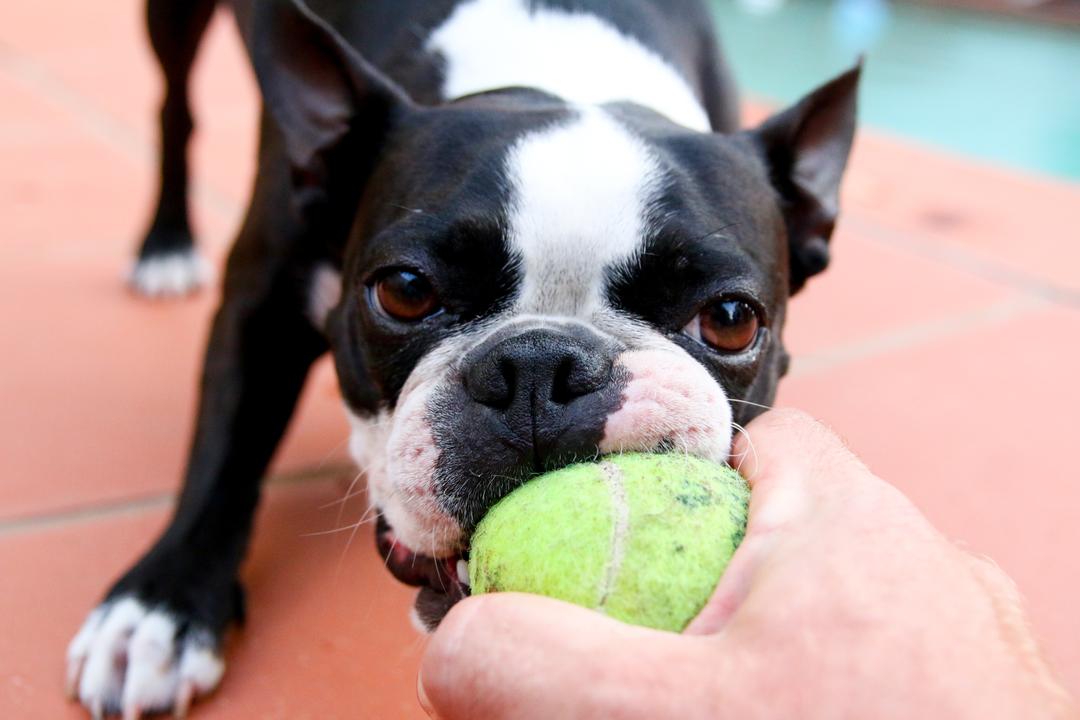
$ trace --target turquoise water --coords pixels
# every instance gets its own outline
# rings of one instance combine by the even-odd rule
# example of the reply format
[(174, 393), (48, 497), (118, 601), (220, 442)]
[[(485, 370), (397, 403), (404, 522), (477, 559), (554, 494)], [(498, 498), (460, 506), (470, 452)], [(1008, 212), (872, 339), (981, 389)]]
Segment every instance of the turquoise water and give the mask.
[(866, 124), (1001, 164), (1080, 181), (1080, 31), (993, 17), (975, 13), (869, 0), (790, 0), (784, 4), (779, 0), (714, 0), (714, 8), (723, 41), (742, 91), (752, 96), (783, 103), (790, 102), (852, 64), (860, 52), (867, 55), (861, 97), (861, 120)]

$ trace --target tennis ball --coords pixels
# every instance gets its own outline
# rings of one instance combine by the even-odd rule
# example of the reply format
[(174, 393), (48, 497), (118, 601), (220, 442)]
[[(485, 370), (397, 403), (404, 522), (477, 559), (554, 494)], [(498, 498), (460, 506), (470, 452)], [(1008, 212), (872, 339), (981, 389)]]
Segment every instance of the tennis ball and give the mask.
[(745, 532), (749, 491), (743, 478), (729, 467), (679, 454), (625, 454), (606, 457), (595, 463), (578, 464), (543, 475), (529, 481), (496, 504), (478, 524), (470, 545), (469, 574), (472, 594), (513, 591), (541, 594), (597, 610), (627, 623), (679, 632), (702, 610)]

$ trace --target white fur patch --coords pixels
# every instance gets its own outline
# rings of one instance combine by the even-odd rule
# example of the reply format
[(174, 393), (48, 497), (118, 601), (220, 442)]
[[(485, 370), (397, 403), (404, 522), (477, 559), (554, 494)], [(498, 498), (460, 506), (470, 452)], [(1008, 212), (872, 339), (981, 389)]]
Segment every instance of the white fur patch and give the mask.
[(604, 453), (651, 450), (662, 442), (670, 443), (674, 450), (719, 462), (727, 462), (732, 438), (732, 414), (726, 394), (703, 366), (672, 343), (667, 347), (626, 352), (616, 362), (629, 373), (630, 379), (623, 393), (623, 405), (608, 418), (599, 448)]
[(583, 107), (571, 122), (528, 134), (511, 149), (507, 158), (507, 173), (512, 189), (509, 241), (512, 250), (522, 259), (523, 278), (517, 310), (526, 313), (588, 317), (600, 308), (607, 270), (632, 261), (644, 247), (648, 211), (663, 181), (660, 168), (644, 144), (600, 108)]
[(376, 506), (380, 498), (386, 494), (387, 460), (386, 450), (392, 422), (390, 414), (384, 411), (373, 417), (362, 417), (354, 414), (346, 404), (345, 408), (350, 427), (349, 452), (359, 471), (364, 474), (368, 485), (368, 502)]
[(309, 289), (308, 306), (308, 315), (315, 327), (321, 329), (325, 328), (328, 315), (340, 302), (342, 287), (341, 273), (330, 265), (320, 263), (312, 273)]
[(625, 100), (648, 107), (693, 130), (709, 131), (708, 116), (685, 78), (660, 56), (595, 15), (541, 7), (530, 12), (526, 0), (475, 0), (460, 5), (429, 39), (427, 49), (440, 53), (445, 60), (444, 97), (451, 99), (473, 93), (514, 86), (530, 87), (548, 92), (572, 103), (594, 105)]
[(137, 599), (126, 597), (106, 603), (92, 612), (69, 646), (67, 656), (68, 691), (96, 716), (116, 710), (133, 717), (141, 713), (179, 708), (184, 710), (194, 697), (208, 693), (218, 685), (224, 672), (224, 662), (217, 652), (212, 638), (196, 629), (178, 639), (176, 620), (167, 613), (149, 610)]
[(360, 469), (367, 475), (369, 504), (378, 508), (393, 529), (395, 537), (410, 550), (434, 557), (441, 557), (458, 550), (462, 534), (459, 524), (442, 509), (435, 494), (434, 475), (439, 454), (428, 417), (428, 404), (435, 382), (422, 382), (402, 392), (391, 420), (387, 413), (381, 413), (373, 418), (362, 418), (346, 410), (351, 424), (350, 453)]
[(428, 636), (431, 634), (431, 630), (420, 617), (419, 613), (414, 603), (410, 608), (408, 615), (410, 623), (416, 632), (424, 636)]
[(137, 260), (128, 275), (127, 282), (136, 293), (149, 298), (182, 296), (194, 292), (208, 283), (212, 275), (209, 264), (193, 249), (151, 256)]

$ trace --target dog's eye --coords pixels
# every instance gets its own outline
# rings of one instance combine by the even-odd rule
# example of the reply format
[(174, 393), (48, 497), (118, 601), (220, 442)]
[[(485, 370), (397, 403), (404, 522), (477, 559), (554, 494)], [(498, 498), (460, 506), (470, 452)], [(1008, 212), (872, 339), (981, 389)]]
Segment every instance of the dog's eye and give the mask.
[(749, 303), (736, 299), (721, 299), (705, 307), (683, 331), (718, 351), (730, 353), (740, 352), (751, 346), (756, 339), (760, 326), (760, 320), (757, 313)]
[(440, 302), (437, 294), (428, 280), (416, 272), (405, 269), (395, 269), (381, 276), (374, 284), (373, 293), (376, 304), (390, 317), (403, 322), (415, 322), (434, 314), (440, 309)]

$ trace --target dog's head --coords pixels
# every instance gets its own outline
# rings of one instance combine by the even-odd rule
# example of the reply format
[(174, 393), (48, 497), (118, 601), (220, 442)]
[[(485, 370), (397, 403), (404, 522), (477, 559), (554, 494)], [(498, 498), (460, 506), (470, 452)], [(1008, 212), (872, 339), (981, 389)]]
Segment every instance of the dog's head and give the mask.
[(649, 110), (628, 104), (578, 108), (537, 90), (509, 89), (470, 96), (439, 107), (420, 107), (316, 17), (290, 3), (274, 4), (280, 9), (255, 20), (253, 53), (264, 95), (293, 170), (295, 203), (316, 243), (326, 244), (340, 262), (342, 294), (327, 320), (341, 385), (353, 422), (352, 452), (368, 477), (371, 501), (378, 511), (380, 548), (397, 577), (422, 586), (420, 616), (431, 626), (463, 592), (458, 565), (474, 524), (492, 504), (537, 472), (612, 451), (669, 449), (726, 461), (734, 428), (770, 403), (788, 360), (781, 339), (787, 298), (827, 264), (841, 175), (852, 143), (857, 69), (841, 76), (752, 131), (725, 136), (688, 130)]

